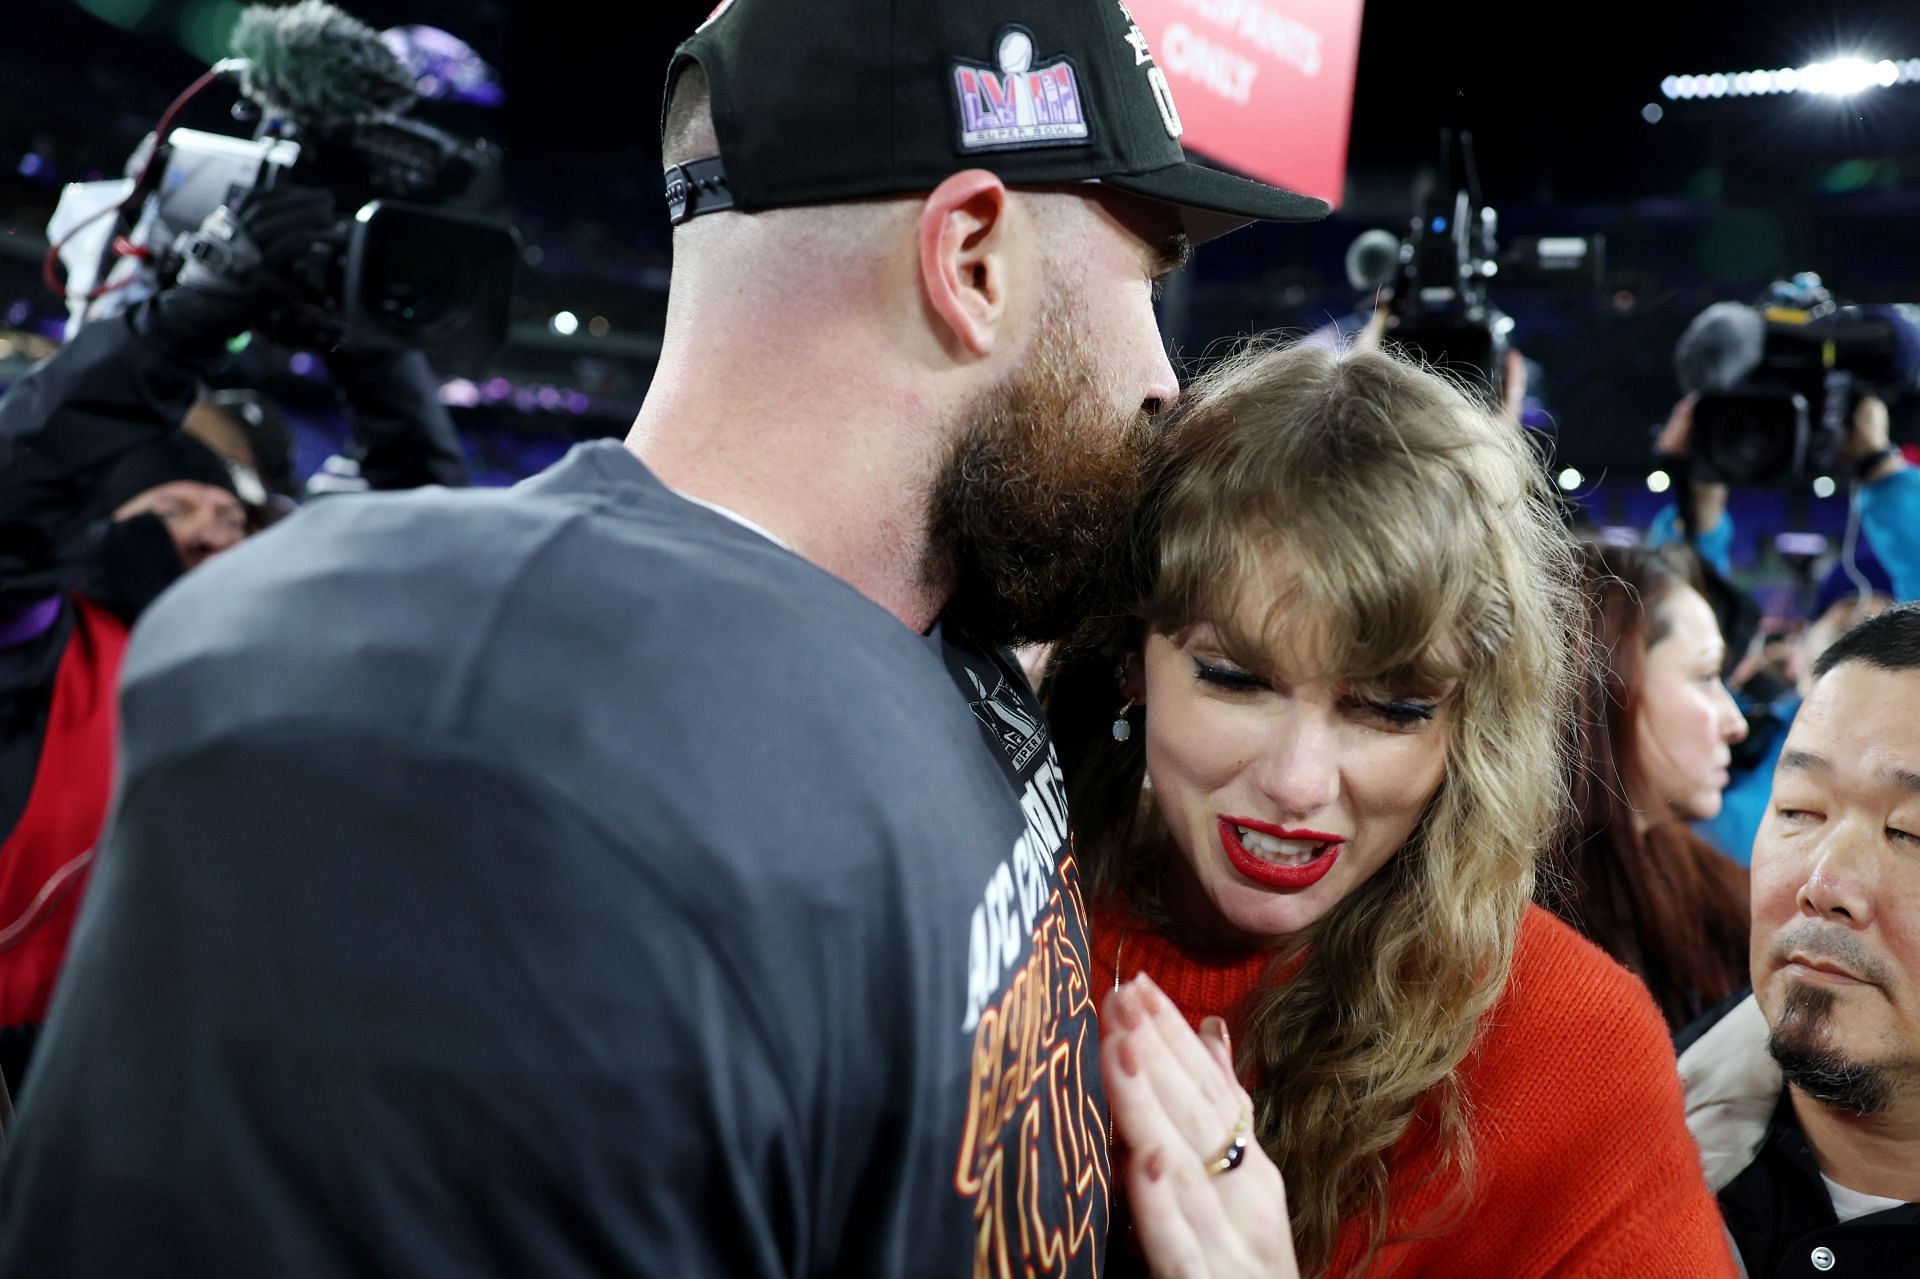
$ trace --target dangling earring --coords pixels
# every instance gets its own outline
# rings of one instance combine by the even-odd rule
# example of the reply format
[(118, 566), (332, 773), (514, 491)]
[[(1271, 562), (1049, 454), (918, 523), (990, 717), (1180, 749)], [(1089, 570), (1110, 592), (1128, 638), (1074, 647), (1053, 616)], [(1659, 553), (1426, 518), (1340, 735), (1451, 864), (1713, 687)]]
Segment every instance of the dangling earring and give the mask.
[(1112, 736), (1115, 741), (1124, 743), (1129, 740), (1132, 734), (1132, 725), (1127, 716), (1135, 704), (1135, 699), (1129, 698), (1120, 709), (1115, 718), (1111, 727)]

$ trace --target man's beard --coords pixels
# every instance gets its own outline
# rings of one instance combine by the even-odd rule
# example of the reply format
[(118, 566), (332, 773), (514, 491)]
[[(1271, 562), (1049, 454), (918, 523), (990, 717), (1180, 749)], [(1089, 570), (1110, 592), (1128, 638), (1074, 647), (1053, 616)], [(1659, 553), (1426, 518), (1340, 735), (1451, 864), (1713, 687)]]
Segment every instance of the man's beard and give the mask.
[(1815, 1101), (1862, 1118), (1885, 1110), (1892, 1100), (1893, 1088), (1886, 1069), (1851, 1060), (1825, 1038), (1836, 996), (1829, 990), (1794, 984), (1789, 987), (1780, 1017), (1769, 1033), (1768, 1050), (1781, 1067), (1787, 1081)]
[[(925, 581), (948, 596), (942, 617), (978, 642), (997, 645), (1048, 642), (1062, 638), (1088, 618), (1131, 606), (1131, 530), (1154, 432), (1145, 410), (1115, 410), (1086, 343), (1063, 317), (1044, 328), (1027, 363), (970, 407), (963, 430), (934, 484)], [(1066, 306), (1049, 307), (1050, 316), (1065, 317)]]

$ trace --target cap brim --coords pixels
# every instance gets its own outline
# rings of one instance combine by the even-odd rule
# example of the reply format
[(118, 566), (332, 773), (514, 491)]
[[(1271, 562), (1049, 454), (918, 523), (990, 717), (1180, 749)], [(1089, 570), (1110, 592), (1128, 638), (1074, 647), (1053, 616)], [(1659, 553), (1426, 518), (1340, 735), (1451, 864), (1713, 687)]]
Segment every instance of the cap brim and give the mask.
[(1326, 201), (1301, 195), (1214, 168), (1185, 162), (1138, 174), (1111, 175), (1100, 178), (1100, 184), (1179, 207), (1185, 232), (1193, 243), (1201, 243), (1257, 221), (1307, 222), (1325, 219), (1333, 210)]

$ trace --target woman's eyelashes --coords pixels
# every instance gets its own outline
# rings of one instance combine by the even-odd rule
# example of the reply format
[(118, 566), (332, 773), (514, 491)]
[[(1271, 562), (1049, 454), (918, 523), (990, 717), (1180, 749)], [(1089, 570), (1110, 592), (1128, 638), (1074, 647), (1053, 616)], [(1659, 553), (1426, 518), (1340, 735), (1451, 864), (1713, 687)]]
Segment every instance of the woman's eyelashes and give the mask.
[[(1347, 702), (1351, 709), (1399, 728), (1410, 728), (1433, 720), (1438, 709), (1438, 702), (1407, 698), (1374, 698), (1356, 697)], [(1222, 660), (1197, 657), (1192, 657), (1196, 678), (1201, 682), (1228, 692), (1248, 692), (1271, 689), (1273, 685), (1267, 680), (1245, 669)]]
[(1400, 699), (1385, 701), (1371, 701), (1364, 704), (1370, 711), (1386, 721), (1398, 727), (1413, 727), (1432, 721), (1437, 711), (1437, 703)]
[(1268, 682), (1250, 672), (1231, 664), (1194, 657), (1196, 678), (1202, 682), (1231, 691), (1250, 691), (1270, 688)]

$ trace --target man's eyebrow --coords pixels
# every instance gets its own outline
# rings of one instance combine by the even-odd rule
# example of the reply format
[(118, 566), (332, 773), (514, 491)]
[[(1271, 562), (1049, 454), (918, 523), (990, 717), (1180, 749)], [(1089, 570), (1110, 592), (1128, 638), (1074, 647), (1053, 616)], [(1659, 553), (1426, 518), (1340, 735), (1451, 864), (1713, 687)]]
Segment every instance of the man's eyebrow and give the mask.
[(1171, 274), (1185, 268), (1191, 261), (1193, 250), (1189, 237), (1183, 231), (1170, 234), (1161, 244), (1154, 255), (1154, 268), (1157, 275)]
[(1831, 765), (1825, 757), (1803, 750), (1794, 749), (1784, 751), (1779, 760), (1779, 768), (1803, 771), (1830, 771)]
[[(1803, 750), (1786, 750), (1780, 757), (1779, 768), (1823, 772), (1830, 771), (1832, 765), (1825, 757)], [(1878, 776), (1887, 779), (1900, 789), (1914, 793), (1920, 793), (1920, 771), (1895, 767), (1887, 767), (1879, 770)]]

